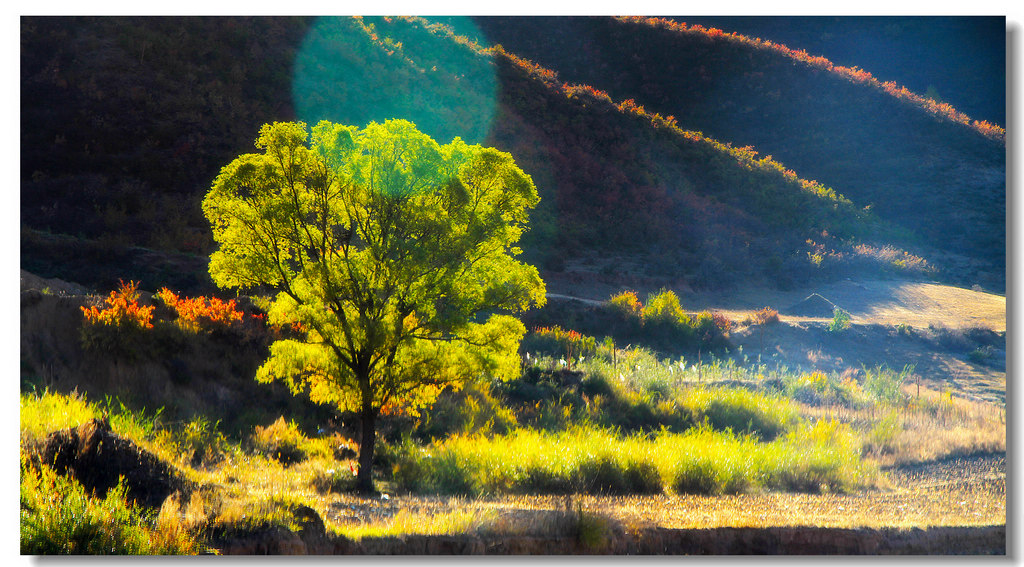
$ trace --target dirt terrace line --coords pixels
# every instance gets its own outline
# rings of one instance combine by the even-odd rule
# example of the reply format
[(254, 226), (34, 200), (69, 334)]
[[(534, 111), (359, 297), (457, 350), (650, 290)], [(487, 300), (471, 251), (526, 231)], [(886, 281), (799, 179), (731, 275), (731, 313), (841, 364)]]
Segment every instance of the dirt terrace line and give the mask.
[(843, 529), (807, 527), (680, 529), (654, 528), (610, 534), (589, 546), (573, 536), (550, 537), (540, 536), (482, 536), (478, 535), (436, 536), (415, 535), (364, 539), (359, 541), (304, 534), (302, 538), (290, 532), (222, 542), (219, 551), (225, 555), (281, 554), (386, 555), (566, 555), (573, 554), (662, 555), (908, 555), (912, 554), (971, 555), (1006, 555), (1006, 525), (972, 527), (934, 527), (922, 529), (870, 528)]

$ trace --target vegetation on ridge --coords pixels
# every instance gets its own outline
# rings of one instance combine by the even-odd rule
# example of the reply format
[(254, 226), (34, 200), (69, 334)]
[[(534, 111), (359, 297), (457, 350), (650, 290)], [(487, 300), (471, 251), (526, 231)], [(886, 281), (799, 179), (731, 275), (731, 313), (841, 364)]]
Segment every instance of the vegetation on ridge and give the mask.
[(751, 38), (735, 32), (728, 32), (715, 28), (706, 28), (700, 25), (687, 26), (685, 23), (672, 21), (664, 18), (630, 16), (617, 18), (623, 21), (647, 26), (664, 28), (679, 33), (701, 34), (709, 38), (720, 38), (783, 54), (812, 67), (829, 71), (856, 83), (862, 83), (883, 91), (896, 98), (923, 109), (932, 114), (970, 127), (985, 137), (1005, 143), (1005, 129), (987, 121), (974, 120), (955, 109), (952, 105), (919, 95), (893, 81), (880, 81), (869, 72), (860, 68), (835, 65), (825, 57), (809, 55), (805, 50), (795, 50), (782, 44), (759, 38)]

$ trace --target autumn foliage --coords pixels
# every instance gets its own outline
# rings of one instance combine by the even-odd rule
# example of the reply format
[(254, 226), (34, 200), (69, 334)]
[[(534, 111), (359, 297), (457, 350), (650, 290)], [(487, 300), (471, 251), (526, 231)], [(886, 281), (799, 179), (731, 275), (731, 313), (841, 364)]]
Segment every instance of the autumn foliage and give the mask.
[(82, 333), (83, 346), (88, 350), (133, 359), (156, 354), (169, 338), (166, 329), (172, 329), (174, 333), (186, 332), (192, 334), (224, 330), (242, 322), (244, 313), (237, 309), (235, 300), (225, 301), (215, 297), (202, 297), (190, 298), (180, 297), (164, 286), (155, 296), (175, 314), (174, 320), (167, 321), (166, 314), (161, 315), (156, 305), (140, 305), (139, 282), (131, 281), (126, 283), (122, 280), (118, 289), (110, 292), (102, 308), (98, 306), (81, 307), (84, 318)]
[(146, 342), (146, 331), (153, 328), (153, 311), (155, 307), (139, 305), (138, 283), (133, 281), (126, 283), (122, 279), (118, 290), (111, 291), (105, 302), (106, 306), (101, 309), (97, 306), (81, 307), (85, 322), (82, 328), (82, 344), (87, 350), (109, 354), (128, 359), (136, 358), (148, 350)]
[(571, 369), (573, 362), (583, 356), (590, 356), (596, 349), (596, 339), (571, 329), (564, 329), (559, 325), (535, 328), (521, 347), (527, 351), (532, 351), (536, 354), (544, 354), (562, 357), (567, 366)]
[(194, 298), (180, 297), (165, 287), (159, 290), (157, 295), (163, 303), (174, 310), (177, 315), (176, 323), (181, 329), (193, 332), (206, 331), (229, 328), (232, 324), (242, 321), (243, 313), (237, 309), (235, 300), (225, 301), (215, 297), (198, 297)]
[(147, 329), (152, 328), (153, 306), (139, 306), (138, 301), (138, 283), (133, 281), (126, 283), (122, 279), (118, 290), (111, 291), (109, 295), (105, 300), (106, 307), (101, 309), (96, 306), (81, 307), (87, 325), (102, 325), (120, 328), (125, 327), (140, 329)]
[(949, 104), (919, 95), (892, 81), (881, 82), (869, 72), (856, 66), (849, 67), (836, 65), (823, 56), (811, 56), (807, 51), (793, 49), (783, 44), (759, 38), (753, 38), (734, 32), (728, 33), (716, 28), (706, 28), (700, 25), (690, 25), (661, 18), (647, 17), (627, 17), (620, 20), (646, 26), (667, 29), (677, 33), (703, 35), (710, 39), (736, 42), (762, 50), (778, 53), (815, 68), (836, 74), (852, 82), (863, 84), (884, 92), (906, 103), (919, 107), (935, 116), (965, 125), (988, 138), (1005, 143), (1006, 132), (1004, 128), (986, 121), (973, 120)]

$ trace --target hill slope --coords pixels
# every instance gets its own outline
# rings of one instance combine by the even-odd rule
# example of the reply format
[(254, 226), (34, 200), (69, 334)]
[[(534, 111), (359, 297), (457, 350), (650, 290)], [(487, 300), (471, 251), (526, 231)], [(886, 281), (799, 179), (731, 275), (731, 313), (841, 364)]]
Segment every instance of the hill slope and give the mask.
[[(424, 20), (412, 18), (116, 18), (25, 18), (22, 22), (22, 172), (23, 267), (59, 269), (61, 247), (41, 246), (32, 228), (96, 240), (100, 249), (121, 250), (134, 246), (206, 256), (213, 247), (197, 206), (219, 166), (249, 148), (260, 124), (274, 120), (323, 118), (358, 124), (399, 115), (411, 119), (442, 141), (458, 135), (509, 151), (533, 177), (544, 197), (525, 244), (528, 258), (556, 269), (579, 254), (633, 256), (647, 273), (679, 278), (696, 287), (714, 287), (755, 280), (784, 286), (795, 278), (841, 275), (860, 268), (919, 267), (924, 263), (885, 246), (906, 246), (908, 232), (892, 228), (892, 221), (860, 210), (868, 201), (846, 199), (825, 185), (805, 180), (778, 162), (702, 135), (689, 121), (645, 110), (638, 95), (620, 97), (591, 87), (563, 85), (555, 73), (499, 48), (488, 49)], [(140, 267), (111, 253), (108, 273), (134, 278)], [(674, 40), (675, 31), (639, 28), (642, 45)], [(96, 280), (84, 267), (76, 273), (43, 273), (108, 287), (114, 282)], [(729, 60), (744, 56), (717, 44), (709, 51)], [(989, 156), (958, 135), (949, 143)], [(960, 160), (961, 167), (979, 168), (980, 159)], [(769, 79), (787, 85), (786, 69), (776, 63), (781, 78)], [(657, 69), (663, 61), (652, 55), (647, 69)], [(739, 72), (732, 82), (757, 83)], [(743, 112), (725, 122), (750, 121)], [(871, 174), (880, 184), (901, 182)], [(620, 266), (612, 261), (605, 269), (614, 274)], [(208, 285), (204, 273), (192, 285)], [(623, 29), (636, 23), (612, 21)]]
[(1005, 275), (1005, 148), (1002, 129), (984, 122), (976, 124), (952, 107), (935, 103), (892, 83), (882, 83), (862, 69), (839, 67), (826, 60), (778, 44), (698, 26), (691, 27), (664, 20), (600, 18), (474, 18), (483, 37), (557, 71), (562, 79), (604, 89), (616, 100), (630, 98), (659, 113), (673, 115), (685, 127), (772, 155), (807, 178), (819, 180), (862, 206), (870, 205), (879, 216), (917, 233), (923, 241), (980, 261), (970, 275), (995, 286)]

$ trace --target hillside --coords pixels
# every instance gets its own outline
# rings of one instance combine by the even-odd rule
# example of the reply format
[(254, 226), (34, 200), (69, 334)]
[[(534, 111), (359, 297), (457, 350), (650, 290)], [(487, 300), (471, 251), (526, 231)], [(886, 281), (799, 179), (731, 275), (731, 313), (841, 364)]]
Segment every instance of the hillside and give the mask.
[(654, 112), (674, 116), (682, 126), (740, 146), (749, 144), (762, 153), (770, 154), (808, 179), (818, 180), (883, 218), (916, 233), (922, 241), (978, 262), (966, 271), (999, 290), (1005, 269), (1005, 148), (999, 128), (986, 123), (971, 127), (972, 120), (947, 105), (937, 104), (893, 83), (883, 83), (861, 68), (836, 66), (826, 59), (770, 42), (723, 31), (659, 20), (599, 18), (475, 18), (483, 38), (559, 72), (560, 79), (606, 90), (614, 100), (632, 98)]
[[(139, 278), (161, 272), (137, 259), (183, 252), (176, 265), (198, 265), (213, 247), (197, 205), (220, 165), (249, 148), (260, 123), (297, 118), (362, 123), (402, 114), (442, 141), (456, 134), (510, 151), (535, 180), (543, 198), (525, 243), (527, 257), (555, 273), (579, 256), (611, 258), (602, 269), (614, 276), (628, 261), (642, 267), (643, 276), (666, 278), (702, 289), (761, 281), (786, 287), (795, 279), (843, 276), (860, 270), (917, 272), (926, 262), (899, 249), (921, 241), (831, 189), (748, 147), (733, 146), (727, 137), (709, 138), (679, 118), (645, 110), (640, 93), (629, 97), (559, 82), (558, 74), (499, 48), (486, 48), (421, 19), (181, 18), (27, 18), (23, 20), (22, 255), (25, 269), (110, 289), (118, 277)], [(72, 250), (93, 249), (94, 266), (61, 267)], [(171, 270), (186, 291), (209, 288), (205, 273), (183, 278), (179, 270)], [(952, 263), (955, 276), (974, 278), (977, 270)]]
[(837, 65), (862, 67), (883, 80), (896, 80), (914, 92), (947, 102), (971, 117), (1006, 125), (1006, 101), (1005, 82), (993, 78), (1004, 75), (1006, 63), (1006, 17), (892, 16), (689, 16), (675, 20), (736, 32), (749, 37), (764, 38), (826, 57)]

